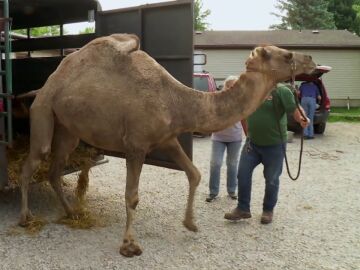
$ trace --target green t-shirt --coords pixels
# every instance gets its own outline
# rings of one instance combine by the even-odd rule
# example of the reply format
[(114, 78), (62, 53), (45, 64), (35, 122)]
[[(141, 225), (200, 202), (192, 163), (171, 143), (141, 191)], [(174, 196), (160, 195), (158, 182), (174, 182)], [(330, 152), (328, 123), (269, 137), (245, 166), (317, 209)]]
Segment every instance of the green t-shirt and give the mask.
[[(270, 97), (252, 114), (247, 118), (248, 128), (248, 136), (253, 143), (257, 145), (264, 146), (280, 144), (282, 142), (277, 121), (280, 119), (280, 125), (283, 140), (286, 141), (287, 137), (287, 113), (292, 114), (296, 108), (295, 98), (289, 88), (284, 85), (278, 85), (278, 86)], [(274, 108), (272, 98), (274, 98), (276, 110)]]

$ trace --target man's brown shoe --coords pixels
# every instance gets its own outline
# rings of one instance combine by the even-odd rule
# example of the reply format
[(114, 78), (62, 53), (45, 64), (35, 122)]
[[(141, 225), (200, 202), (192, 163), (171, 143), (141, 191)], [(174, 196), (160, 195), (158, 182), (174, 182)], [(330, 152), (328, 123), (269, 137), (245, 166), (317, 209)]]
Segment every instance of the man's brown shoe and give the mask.
[(239, 209), (240, 208), (236, 208), (231, 212), (229, 213), (225, 213), (224, 218), (228, 220), (232, 220), (235, 221), (237, 220), (251, 218), (251, 213), (249, 212), (244, 211)]
[(273, 216), (273, 212), (271, 211), (263, 211), (261, 218), (261, 224), (270, 224), (272, 222)]

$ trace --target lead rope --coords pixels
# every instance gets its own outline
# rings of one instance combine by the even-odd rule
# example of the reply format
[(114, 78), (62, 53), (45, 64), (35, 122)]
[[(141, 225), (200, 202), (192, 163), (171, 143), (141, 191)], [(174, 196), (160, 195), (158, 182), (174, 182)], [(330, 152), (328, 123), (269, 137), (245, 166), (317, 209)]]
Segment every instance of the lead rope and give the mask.
[[(296, 177), (293, 177), (290, 171), (286, 151), (284, 139), (282, 135), (282, 132), (280, 124), (280, 117), (277, 122), (277, 124), (279, 131), (282, 144), (282, 147), (285, 159), (286, 166), (288, 175), (290, 179), (294, 181), (298, 179), (300, 175), (301, 169), (302, 160), (303, 148), (303, 139), (304, 141), (303, 133), (303, 129), (301, 126), (301, 143), (299, 155), (298, 171), (297, 172)], [(292, 74), (291, 81), (291, 90), (294, 96), (296, 105), (301, 115), (305, 120), (307, 118), (306, 117), (300, 107), (298, 98), (294, 84), (295, 84), (295, 74), (294, 72), (296, 68), (296, 65), (294, 61), (293, 61), (291, 65)], [(273, 92), (273, 96), (272, 101), (274, 110), (276, 115), (279, 116), (275, 104), (275, 96)]]

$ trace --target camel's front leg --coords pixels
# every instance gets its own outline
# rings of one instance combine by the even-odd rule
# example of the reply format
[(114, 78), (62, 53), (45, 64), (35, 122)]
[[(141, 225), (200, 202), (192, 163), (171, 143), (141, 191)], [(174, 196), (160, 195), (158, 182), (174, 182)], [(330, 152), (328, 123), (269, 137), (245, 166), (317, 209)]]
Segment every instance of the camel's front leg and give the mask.
[(127, 169), (126, 190), (125, 192), (126, 208), (127, 217), (125, 234), (123, 239), (123, 243), (120, 248), (120, 253), (127, 257), (132, 257), (135, 255), (139, 256), (142, 252), (141, 247), (135, 242), (133, 230), (132, 225), (134, 219), (135, 211), (137, 205), (139, 201), (138, 192), (139, 179), (142, 167), (145, 157), (145, 153), (140, 153), (136, 154), (127, 155), (126, 162)]
[(185, 216), (183, 223), (186, 228), (191, 231), (198, 231), (197, 227), (194, 222), (193, 206), (194, 202), (194, 198), (196, 189), (199, 184), (201, 178), (201, 174), (188, 157), (183, 150), (176, 137), (174, 139), (170, 141), (165, 145), (162, 148), (185, 172), (188, 178), (189, 184), (189, 194), (188, 199)]

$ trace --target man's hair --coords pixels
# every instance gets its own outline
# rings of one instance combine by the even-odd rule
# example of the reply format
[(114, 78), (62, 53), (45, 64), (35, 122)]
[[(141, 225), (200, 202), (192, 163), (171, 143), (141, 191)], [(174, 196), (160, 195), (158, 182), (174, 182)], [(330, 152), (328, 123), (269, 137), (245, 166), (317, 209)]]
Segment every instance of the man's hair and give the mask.
[(224, 88), (226, 88), (228, 83), (232, 81), (235, 81), (239, 79), (239, 77), (237, 76), (231, 75), (227, 77), (224, 82)]

